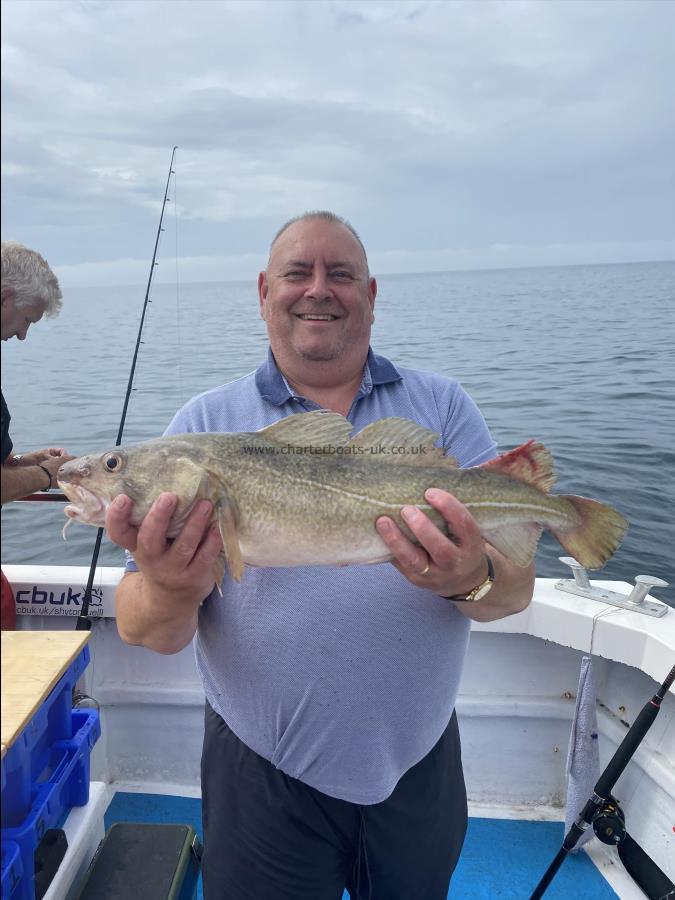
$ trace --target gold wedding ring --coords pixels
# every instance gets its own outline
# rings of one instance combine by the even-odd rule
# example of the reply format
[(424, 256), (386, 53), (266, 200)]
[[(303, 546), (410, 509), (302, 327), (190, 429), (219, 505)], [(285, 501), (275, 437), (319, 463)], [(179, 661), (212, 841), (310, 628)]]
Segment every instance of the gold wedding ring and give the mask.
[(420, 577), (426, 576), (430, 569), (430, 561), (427, 561), (425, 567), (419, 574)]

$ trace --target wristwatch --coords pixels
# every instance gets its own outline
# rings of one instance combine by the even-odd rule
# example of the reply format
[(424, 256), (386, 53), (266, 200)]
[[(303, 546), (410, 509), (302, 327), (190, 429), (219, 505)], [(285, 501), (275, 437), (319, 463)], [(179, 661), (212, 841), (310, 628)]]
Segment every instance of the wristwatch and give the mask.
[(488, 574), (486, 579), (465, 595), (450, 596), (446, 599), (456, 602), (476, 602), (486, 596), (491, 589), (495, 579), (494, 567), (490, 557), (487, 553), (485, 556), (488, 568)]

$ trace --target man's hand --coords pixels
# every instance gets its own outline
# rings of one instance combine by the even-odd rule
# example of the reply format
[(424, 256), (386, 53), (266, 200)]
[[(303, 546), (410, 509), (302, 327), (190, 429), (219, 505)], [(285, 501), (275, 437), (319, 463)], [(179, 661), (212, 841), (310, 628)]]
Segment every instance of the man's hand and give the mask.
[(222, 541), (217, 525), (211, 523), (213, 508), (209, 501), (198, 501), (175, 539), (168, 539), (167, 530), (178, 500), (175, 494), (163, 493), (155, 501), (140, 526), (136, 527), (130, 521), (133, 505), (129, 497), (120, 494), (110, 505), (106, 518), (106, 528), (113, 541), (133, 553), (140, 571), (125, 574), (116, 591), (116, 616), (118, 631), (125, 642), (145, 646), (162, 653), (175, 653), (187, 646), (196, 632), (200, 604), (212, 591), (216, 577), (216, 561), (222, 549)]
[(401, 511), (406, 525), (419, 541), (419, 546), (409, 540), (390, 518), (382, 517), (377, 520), (376, 529), (393, 554), (393, 564), (413, 585), (431, 590), (443, 597), (464, 596), (487, 578), (486, 552), (490, 555), (496, 573), (493, 586), (486, 597), (474, 603), (456, 602), (456, 608), (469, 618), (479, 621), (490, 621), (522, 611), (530, 603), (534, 587), (535, 566), (517, 567), (490, 545), (489, 549), (481, 536), (477, 523), (467, 508), (449, 493), (436, 489), (429, 489), (424, 497), (446, 520), (451, 537), (444, 535), (425, 514), (415, 507), (406, 507)]
[(57, 487), (57, 473), (60, 467), (65, 463), (77, 457), (69, 454), (62, 448), (47, 448), (41, 451), (35, 452), (42, 455), (35, 464), (43, 467), (50, 473), (53, 487)]
[(106, 518), (106, 528), (111, 540), (133, 553), (136, 563), (146, 579), (158, 589), (176, 596), (184, 595), (204, 599), (213, 589), (215, 564), (222, 547), (222, 541), (217, 524), (211, 524), (213, 506), (208, 500), (200, 500), (194, 507), (177, 537), (171, 541), (167, 536), (168, 527), (177, 503), (176, 494), (162, 493), (153, 504), (139, 527), (132, 525), (130, 519), (133, 506), (131, 499), (121, 494), (111, 502)]
[(403, 508), (401, 514), (407, 526), (419, 541), (419, 547), (410, 541), (389, 517), (380, 517), (375, 524), (378, 532), (394, 555), (393, 565), (410, 581), (417, 586), (431, 590), (443, 597), (466, 594), (487, 578), (487, 567), (485, 559), (485, 544), (475, 521), (465, 506), (449, 493), (435, 489), (429, 489), (424, 497), (446, 520), (451, 538), (444, 535), (428, 517), (416, 507), (408, 506)]
[(8, 461), (10, 464), (22, 466), (35, 466), (39, 464), (44, 464), (49, 461), (54, 463), (58, 462), (57, 468), (65, 462), (76, 458), (71, 455), (63, 447), (50, 447), (22, 454), (20, 461), (14, 462), (12, 456)]
[(47, 448), (20, 455), (19, 459), (11, 454), (2, 465), (1, 502), (4, 503), (23, 498), (29, 494), (56, 486), (56, 474), (63, 463), (75, 458), (67, 453), (63, 448)]
[(60, 466), (66, 462), (76, 458), (61, 447), (50, 447), (26, 453), (21, 455), (20, 461), (14, 464), (24, 468), (41, 466), (49, 472), (52, 480), (52, 486), (56, 488), (56, 475)]
[(54, 458), (59, 458), (61, 463), (76, 458), (68, 453), (65, 448), (59, 447), (50, 447), (35, 451), (33, 453), (28, 455), (28, 457), (35, 456), (36, 458), (35, 463), (41, 463)]

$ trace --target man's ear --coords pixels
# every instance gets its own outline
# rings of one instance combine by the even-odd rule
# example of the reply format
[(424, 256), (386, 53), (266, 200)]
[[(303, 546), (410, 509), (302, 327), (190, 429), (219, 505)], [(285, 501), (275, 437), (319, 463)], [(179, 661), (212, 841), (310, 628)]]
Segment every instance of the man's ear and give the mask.
[(265, 309), (265, 303), (268, 291), (267, 275), (266, 271), (259, 272), (258, 281), (259, 307), (261, 319), (266, 320)]
[(378, 291), (377, 283), (375, 278), (371, 277), (369, 280), (369, 298), (371, 309), (372, 321), (374, 322), (375, 318), (374, 313), (375, 300), (377, 295), (377, 289)]
[(16, 296), (16, 291), (13, 287), (9, 286), (2, 286), (0, 290), (0, 297), (3, 307), (5, 304), (14, 300)]

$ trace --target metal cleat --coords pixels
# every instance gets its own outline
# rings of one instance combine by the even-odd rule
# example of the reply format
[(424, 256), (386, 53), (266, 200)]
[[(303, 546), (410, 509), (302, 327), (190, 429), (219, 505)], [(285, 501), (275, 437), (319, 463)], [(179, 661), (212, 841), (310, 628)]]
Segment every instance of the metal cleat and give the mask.
[(636, 584), (629, 596), (592, 585), (589, 579), (586, 569), (576, 560), (570, 557), (559, 557), (559, 560), (571, 568), (574, 576), (574, 580), (564, 579), (555, 583), (556, 589), (591, 599), (614, 606), (654, 617), (664, 616), (669, 609), (668, 605), (651, 597), (647, 598), (652, 587), (667, 587), (669, 583), (659, 578), (645, 575), (638, 575), (635, 579)]

